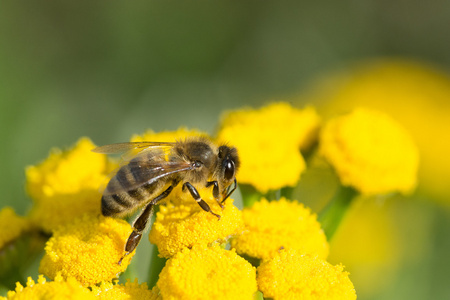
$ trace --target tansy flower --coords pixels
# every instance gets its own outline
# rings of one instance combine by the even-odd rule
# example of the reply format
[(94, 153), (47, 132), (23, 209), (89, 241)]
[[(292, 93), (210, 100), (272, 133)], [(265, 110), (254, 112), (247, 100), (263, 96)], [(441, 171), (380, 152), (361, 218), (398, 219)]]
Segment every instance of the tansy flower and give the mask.
[(76, 300), (85, 300), (96, 299), (89, 289), (84, 287), (73, 278), (68, 278), (65, 281), (59, 273), (52, 282), (47, 282), (43, 275), (39, 275), (37, 284), (29, 277), (25, 288), (19, 283), (17, 283), (15, 291), (9, 291), (6, 298), (0, 297), (0, 299), (17, 300), (57, 300), (61, 299)]
[(97, 299), (112, 300), (129, 300), (133, 299), (140, 300), (161, 300), (162, 298), (159, 294), (159, 290), (156, 286), (150, 291), (146, 283), (139, 284), (136, 278), (135, 281), (131, 283), (129, 279), (125, 284), (115, 284), (111, 282), (102, 282), (99, 286), (95, 286), (91, 287), (93, 294), (97, 296)]
[(59, 271), (64, 278), (73, 277), (85, 286), (89, 286), (102, 281), (109, 281), (125, 270), (134, 254), (133, 253), (125, 257), (119, 266), (118, 262), (124, 253), (124, 245), (132, 230), (130, 225), (126, 221), (100, 216), (84, 215), (60, 227), (54, 231), (53, 235), (47, 243), (45, 249), (46, 253), (43, 258), (40, 265), (39, 271), (50, 278), (54, 278)]
[(253, 299), (253, 295), (256, 291), (256, 272), (254, 267), (244, 259), (236, 254), (234, 250), (229, 251), (221, 248), (217, 245), (210, 247), (198, 245), (190, 249), (186, 248), (167, 261), (166, 265), (160, 274), (157, 284), (164, 300), (187, 299)]
[(50, 232), (59, 225), (64, 224), (74, 218), (87, 212), (100, 213), (100, 205), (101, 193), (100, 188), (106, 181), (108, 175), (116, 166), (109, 162), (106, 156), (91, 152), (95, 145), (87, 138), (81, 138), (75, 146), (71, 149), (66, 151), (62, 151), (58, 149), (53, 149), (48, 158), (43, 162), (35, 166), (31, 166), (26, 169), (26, 184), (27, 190), (34, 203), (30, 215), (31, 220), (47, 232)]
[(301, 252), (293, 250), (280, 250), (278, 254), (271, 259), (263, 262), (257, 269), (258, 274), (257, 278), (259, 290), (263, 293), (265, 298), (271, 298), (275, 300), (304, 299), (344, 300), (349, 299), (356, 299), (356, 295), (354, 287), (348, 276), (348, 273), (343, 271), (343, 265), (332, 266), (325, 261), (314, 256), (304, 255)]
[(187, 247), (191, 248), (194, 244), (209, 244), (215, 242), (225, 242), (229, 236), (239, 233), (242, 230), (243, 224), (241, 212), (233, 204), (233, 199), (227, 199), (223, 204), (223, 210), (212, 196), (211, 188), (207, 188), (199, 189), (199, 193), (208, 204), (213, 212), (221, 216), (220, 220), (212, 214), (203, 210), (191, 196), (188, 192), (182, 192), (180, 186), (173, 191), (167, 204), (160, 205), (160, 210), (157, 214), (150, 233), (149, 238), (150, 242), (158, 246), (160, 256), (165, 257), (170, 257)]
[(443, 202), (449, 204), (450, 192), (448, 181), (450, 174), (450, 124), (450, 78), (448, 70), (439, 69), (434, 65), (403, 58), (383, 58), (358, 62), (353, 68), (349, 68), (341, 72), (330, 74), (317, 82), (314, 86), (315, 94), (308, 96), (311, 100), (321, 104), (320, 111), (321, 115), (328, 117), (362, 106), (385, 112), (403, 125), (412, 136), (420, 151), (419, 185), (427, 194), (439, 199)]
[(241, 254), (246, 254), (252, 257), (263, 259), (269, 258), (276, 254), (280, 248), (293, 249), (299, 250), (300, 253), (314, 254), (322, 258), (326, 258), (329, 251), (329, 247), (325, 235), (317, 221), (316, 215), (312, 214), (310, 210), (296, 201), (288, 201), (283, 197), (278, 201), (268, 202), (265, 198), (257, 202), (250, 208), (243, 209), (243, 216), (245, 227), (243, 234), (233, 239), (231, 245)]
[(301, 110), (293, 108), (288, 103), (280, 102), (269, 105), (258, 110), (245, 109), (229, 112), (223, 118), (216, 140), (229, 142), (238, 149), (242, 164), (236, 179), (241, 183), (250, 184), (262, 193), (288, 186), (295, 186), (305, 168), (305, 162), (299, 150), (309, 147), (315, 140), (320, 120), (314, 109), (310, 107)]
[(336, 171), (343, 185), (352, 187), (364, 194), (372, 195), (398, 191), (404, 193), (410, 193), (416, 186), (419, 157), (417, 148), (408, 133), (401, 126), (388, 116), (380, 112), (359, 108), (348, 114), (331, 119), (325, 126), (320, 137), (320, 152)]
[(12, 241), (20, 236), (22, 232), (26, 231), (29, 227), (29, 223), (27, 219), (22, 217), (18, 216), (11, 207), (5, 207), (0, 210), (0, 250), (8, 243)]

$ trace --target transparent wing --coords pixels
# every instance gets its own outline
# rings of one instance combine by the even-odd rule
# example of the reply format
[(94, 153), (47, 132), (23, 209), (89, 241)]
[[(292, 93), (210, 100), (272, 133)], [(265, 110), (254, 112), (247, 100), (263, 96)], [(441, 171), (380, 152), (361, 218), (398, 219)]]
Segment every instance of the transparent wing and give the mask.
[(104, 194), (116, 194), (125, 191), (129, 192), (152, 184), (170, 175), (181, 172), (185, 172), (194, 169), (191, 163), (184, 161), (168, 161), (168, 155), (171, 148), (165, 149), (158, 145), (145, 149), (132, 157), (128, 162), (123, 162), (122, 166), (117, 171), (112, 177), (105, 190), (104, 189)]
[(173, 147), (175, 143), (167, 142), (127, 142), (125, 143), (118, 143), (101, 146), (93, 149), (92, 151), (97, 153), (106, 154), (123, 154), (121, 157), (123, 161), (129, 161), (133, 159), (143, 152), (150, 152), (160, 153), (158, 149), (165, 149), (163, 153), (167, 153), (171, 147)]
[(124, 143), (118, 143), (101, 146), (95, 148), (91, 151), (98, 153), (107, 154), (117, 154), (124, 153), (131, 150), (139, 150), (141, 151), (147, 148), (157, 147), (172, 146), (176, 143), (166, 142), (126, 142)]
[(102, 194), (107, 195), (117, 194), (125, 191), (130, 192), (140, 188), (146, 188), (147, 186), (165, 178), (165, 177), (176, 173), (185, 172), (193, 169), (192, 163), (177, 161), (176, 162), (166, 161), (158, 162), (154, 161), (148, 162), (141, 160), (134, 160), (134, 159), (127, 164), (121, 167), (113, 177)]

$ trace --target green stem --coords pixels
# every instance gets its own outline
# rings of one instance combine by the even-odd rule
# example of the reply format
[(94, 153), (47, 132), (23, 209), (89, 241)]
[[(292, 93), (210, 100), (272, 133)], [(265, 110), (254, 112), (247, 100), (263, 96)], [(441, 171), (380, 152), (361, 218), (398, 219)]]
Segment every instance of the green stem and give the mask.
[(159, 275), (161, 271), (165, 265), (167, 259), (159, 257), (159, 252), (156, 246), (152, 245), (151, 257), (147, 282), (148, 286), (151, 288), (156, 285), (157, 282), (159, 278)]
[(119, 283), (123, 284), (127, 282), (128, 278), (130, 281), (134, 281), (134, 277), (135, 279), (137, 277), (136, 266), (136, 259), (132, 259), (131, 263), (130, 264), (124, 272), (120, 274), (119, 279)]
[(258, 291), (254, 294), (254, 295), (253, 299), (256, 300), (262, 300), (264, 299), (263, 296), (262, 292)]
[(327, 238), (329, 242), (330, 241), (341, 223), (353, 200), (358, 194), (356, 190), (351, 187), (340, 186), (337, 191), (333, 198), (328, 205), (323, 211), (319, 213), (318, 220), (321, 224)]

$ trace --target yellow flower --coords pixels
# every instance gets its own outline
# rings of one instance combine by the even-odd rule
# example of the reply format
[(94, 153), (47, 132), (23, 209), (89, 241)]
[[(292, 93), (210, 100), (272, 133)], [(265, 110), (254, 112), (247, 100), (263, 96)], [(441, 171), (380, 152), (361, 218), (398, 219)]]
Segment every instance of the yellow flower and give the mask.
[(131, 299), (144, 300), (161, 300), (162, 298), (159, 294), (159, 290), (156, 286), (150, 291), (146, 283), (138, 284), (137, 278), (135, 281), (131, 283), (129, 279), (125, 284), (114, 284), (111, 282), (102, 282), (99, 286), (95, 286), (91, 287), (93, 294), (97, 296), (97, 299), (112, 300), (126, 300)]
[(160, 210), (157, 214), (156, 219), (152, 227), (149, 237), (150, 242), (158, 246), (160, 256), (165, 257), (170, 257), (187, 247), (191, 248), (194, 244), (209, 244), (215, 242), (225, 242), (229, 236), (239, 233), (242, 230), (243, 224), (241, 212), (233, 204), (233, 199), (227, 199), (224, 203), (223, 209), (217, 204), (216, 200), (212, 197), (211, 188), (199, 189), (199, 193), (208, 204), (213, 212), (221, 216), (220, 220), (212, 214), (203, 210), (190, 195), (189, 193), (183, 193), (180, 187), (177, 187), (170, 196), (170, 201), (166, 204), (160, 205)]
[(28, 220), (24, 218), (17, 215), (11, 207), (5, 207), (0, 210), (0, 250), (8, 243), (19, 237), (21, 233), (25, 231), (29, 228), (29, 224)]
[(387, 58), (365, 61), (348, 70), (328, 76), (315, 85), (316, 92), (309, 98), (323, 104), (320, 110), (321, 114), (327, 117), (361, 106), (385, 112), (397, 120), (410, 132), (420, 151), (419, 188), (439, 199), (444, 203), (450, 204), (450, 192), (448, 181), (450, 174), (450, 124), (450, 75), (435, 66), (412, 60)]
[(140, 142), (144, 141), (159, 142), (174, 142), (178, 140), (184, 140), (185, 137), (196, 136), (206, 136), (206, 134), (194, 129), (189, 130), (185, 127), (181, 127), (175, 131), (164, 131), (157, 133), (151, 130), (147, 130), (144, 134), (140, 135), (135, 135), (131, 138), (131, 142)]
[(87, 212), (100, 213), (100, 204), (101, 194), (100, 187), (107, 181), (107, 176), (115, 166), (109, 162), (106, 156), (91, 152), (95, 146), (88, 138), (81, 138), (78, 142), (72, 149), (65, 151), (54, 149), (46, 160), (38, 165), (26, 168), (26, 184), (27, 190), (34, 203), (30, 215), (31, 220), (47, 232), (50, 232), (59, 225), (64, 224), (74, 218)]
[(304, 255), (300, 252), (293, 250), (280, 250), (278, 254), (271, 259), (264, 261), (257, 269), (258, 274), (257, 279), (259, 289), (263, 293), (265, 298), (269, 298), (286, 300), (293, 299), (322, 299), (330, 300), (337, 299), (341, 300), (352, 299), (356, 299), (356, 295), (354, 287), (348, 276), (348, 272), (344, 272), (342, 265), (333, 266), (327, 262), (315, 256)]
[(25, 288), (19, 283), (17, 283), (15, 291), (9, 291), (5, 299), (14, 300), (57, 300), (61, 299), (78, 300), (85, 300), (96, 299), (89, 289), (84, 287), (73, 278), (69, 278), (65, 281), (59, 273), (52, 282), (47, 282), (43, 275), (39, 275), (37, 284), (29, 277)]
[(315, 140), (320, 121), (318, 116), (314, 109), (310, 107), (301, 110), (293, 108), (288, 103), (280, 102), (269, 105), (258, 110), (246, 109), (230, 112), (223, 117), (217, 139), (228, 142), (237, 148), (242, 164), (237, 176), (238, 182), (250, 184), (263, 193), (287, 186), (295, 186), (299, 179), (302, 172), (305, 168), (305, 162), (299, 150), (309, 147)]
[(367, 195), (380, 194), (398, 191), (404, 193), (410, 193), (416, 187), (419, 158), (418, 150), (408, 133), (401, 126), (388, 116), (380, 112), (359, 108), (348, 114), (334, 118), (325, 125), (320, 137), (320, 152), (336, 171), (343, 185), (353, 187), (360, 192)]
[(316, 215), (312, 214), (310, 210), (296, 201), (288, 201), (283, 197), (278, 201), (269, 202), (265, 199), (255, 203), (251, 208), (244, 209), (243, 216), (245, 227), (244, 233), (232, 240), (231, 245), (241, 254), (246, 254), (252, 257), (263, 259), (269, 258), (276, 254), (280, 248), (299, 250), (302, 253), (313, 254), (317, 255), (321, 258), (326, 258), (329, 251), (329, 247), (324, 233), (317, 221)]
[(64, 278), (73, 277), (85, 286), (92, 285), (102, 281), (109, 281), (125, 270), (134, 254), (134, 252), (124, 258), (120, 266), (118, 262), (124, 253), (124, 245), (132, 230), (130, 225), (126, 221), (100, 216), (84, 215), (60, 227), (54, 231), (52, 238), (47, 242), (45, 249), (46, 253), (43, 258), (40, 265), (39, 271), (50, 278), (54, 278), (59, 271)]
[(190, 249), (186, 248), (167, 261), (166, 265), (160, 274), (157, 284), (164, 300), (186, 299), (253, 299), (253, 295), (256, 291), (256, 270), (245, 260), (236, 254), (234, 250), (229, 251), (221, 248), (217, 245), (210, 247), (197, 245)]

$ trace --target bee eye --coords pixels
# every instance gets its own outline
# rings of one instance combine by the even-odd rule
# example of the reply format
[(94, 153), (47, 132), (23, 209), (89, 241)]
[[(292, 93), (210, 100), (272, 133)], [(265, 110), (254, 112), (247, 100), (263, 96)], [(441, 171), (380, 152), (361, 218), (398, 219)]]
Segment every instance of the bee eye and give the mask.
[(235, 174), (235, 166), (233, 161), (229, 159), (228, 159), (224, 161), (224, 175), (225, 179), (229, 181), (233, 179)]

